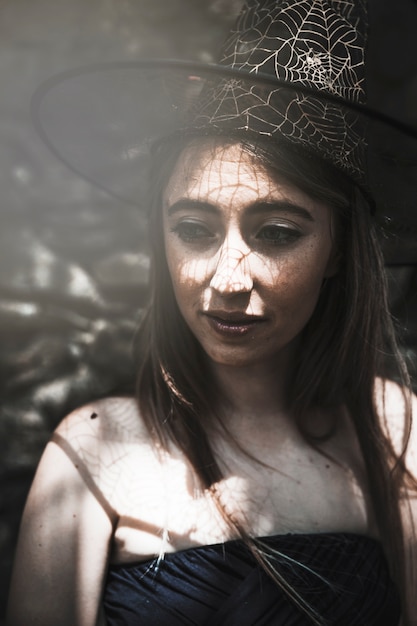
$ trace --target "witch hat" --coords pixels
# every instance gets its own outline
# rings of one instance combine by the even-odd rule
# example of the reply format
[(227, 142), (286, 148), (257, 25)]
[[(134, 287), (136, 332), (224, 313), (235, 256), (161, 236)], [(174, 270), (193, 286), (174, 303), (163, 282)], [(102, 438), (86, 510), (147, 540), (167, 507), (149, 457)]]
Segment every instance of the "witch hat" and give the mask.
[(233, 134), (252, 133), (279, 141), (281, 137), (298, 144), (345, 172), (371, 199), (387, 264), (417, 264), (417, 129), (368, 105), (373, 85), (368, 69), (378, 51), (372, 38), (372, 20), (375, 14), (365, 0), (248, 0), (224, 45), (219, 63), (212, 65), (171, 60), (158, 60), (101, 64), (64, 73), (47, 81), (38, 89), (32, 101), (32, 115), (39, 133), (55, 154), (74, 171), (123, 201), (141, 205), (148, 176), (149, 150), (153, 141), (176, 132), (190, 132)]

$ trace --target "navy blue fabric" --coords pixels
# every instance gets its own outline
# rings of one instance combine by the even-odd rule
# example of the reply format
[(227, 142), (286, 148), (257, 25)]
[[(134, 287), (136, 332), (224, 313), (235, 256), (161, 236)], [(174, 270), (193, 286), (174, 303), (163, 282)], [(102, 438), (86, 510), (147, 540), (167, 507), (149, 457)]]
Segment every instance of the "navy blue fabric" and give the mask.
[[(262, 570), (242, 541), (236, 540), (218, 544), (197, 547), (166, 555), (157, 569), (155, 560), (140, 563), (116, 565), (109, 568), (104, 595), (104, 607), (109, 626), (254, 626), (306, 626), (312, 623)], [(379, 542), (364, 536), (345, 533), (324, 533), (320, 534), (290, 534), (264, 538), (262, 542), (285, 556), (276, 556), (276, 565), (288, 581), (329, 625), (346, 626), (397, 626), (400, 618), (400, 605), (397, 591), (390, 578), (387, 563)]]

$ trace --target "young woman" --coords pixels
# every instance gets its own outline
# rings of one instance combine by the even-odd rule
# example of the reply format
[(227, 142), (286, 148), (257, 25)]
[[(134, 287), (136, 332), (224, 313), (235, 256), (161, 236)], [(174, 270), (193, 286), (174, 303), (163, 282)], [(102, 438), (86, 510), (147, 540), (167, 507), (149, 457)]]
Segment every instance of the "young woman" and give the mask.
[[(362, 624), (411, 625), (417, 623), (415, 600), (416, 573), (415, 498), (417, 483), (416, 432), (411, 423), (413, 399), (395, 341), (387, 304), (383, 262), (366, 193), (337, 158), (286, 135), (200, 122), (207, 113), (205, 96), (192, 126), (156, 145), (150, 226), (153, 251), (152, 291), (149, 308), (139, 333), (137, 398), (108, 398), (79, 409), (62, 421), (42, 457), (23, 517), (10, 598), (9, 625), (224, 624)], [(387, 354), (394, 365), (399, 385), (383, 378)], [(271, 107), (261, 120), (275, 119), (277, 111)]]

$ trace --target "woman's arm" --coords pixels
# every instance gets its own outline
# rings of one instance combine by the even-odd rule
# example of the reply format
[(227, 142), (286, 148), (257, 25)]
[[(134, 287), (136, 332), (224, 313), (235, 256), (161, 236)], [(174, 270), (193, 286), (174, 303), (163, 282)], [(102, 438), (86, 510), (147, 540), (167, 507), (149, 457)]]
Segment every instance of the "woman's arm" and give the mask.
[(61, 447), (51, 441), (47, 446), (38, 468), (26, 505), (22, 520), (10, 590), (7, 626), (94, 626), (106, 623), (100, 614), (101, 596), (113, 528), (111, 520), (80, 474), (76, 461), (71, 460)]
[[(406, 593), (412, 626), (417, 626), (417, 596), (416, 592), (417, 586), (417, 489), (410, 488), (404, 498), (401, 505), (404, 529), (405, 549), (405, 562), (407, 574)], [(397, 454), (402, 452), (405, 438), (404, 419), (406, 408), (403, 392), (398, 385), (390, 381), (383, 381), (379, 379), (376, 383), (376, 401), (378, 410), (381, 416), (384, 431), (390, 439)], [(407, 468), (417, 485), (417, 397), (413, 394), (411, 398), (412, 419), (407, 448), (404, 460)]]

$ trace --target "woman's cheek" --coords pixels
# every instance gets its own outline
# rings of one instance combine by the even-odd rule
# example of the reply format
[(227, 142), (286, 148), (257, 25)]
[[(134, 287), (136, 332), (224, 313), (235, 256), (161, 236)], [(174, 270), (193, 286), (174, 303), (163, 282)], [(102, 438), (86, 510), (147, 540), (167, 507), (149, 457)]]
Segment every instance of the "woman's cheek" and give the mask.
[(177, 282), (181, 283), (190, 287), (196, 287), (204, 285), (208, 279), (210, 268), (210, 262), (206, 260), (196, 260), (194, 259), (186, 260), (178, 258), (175, 263), (171, 271), (171, 276), (173, 271)]

